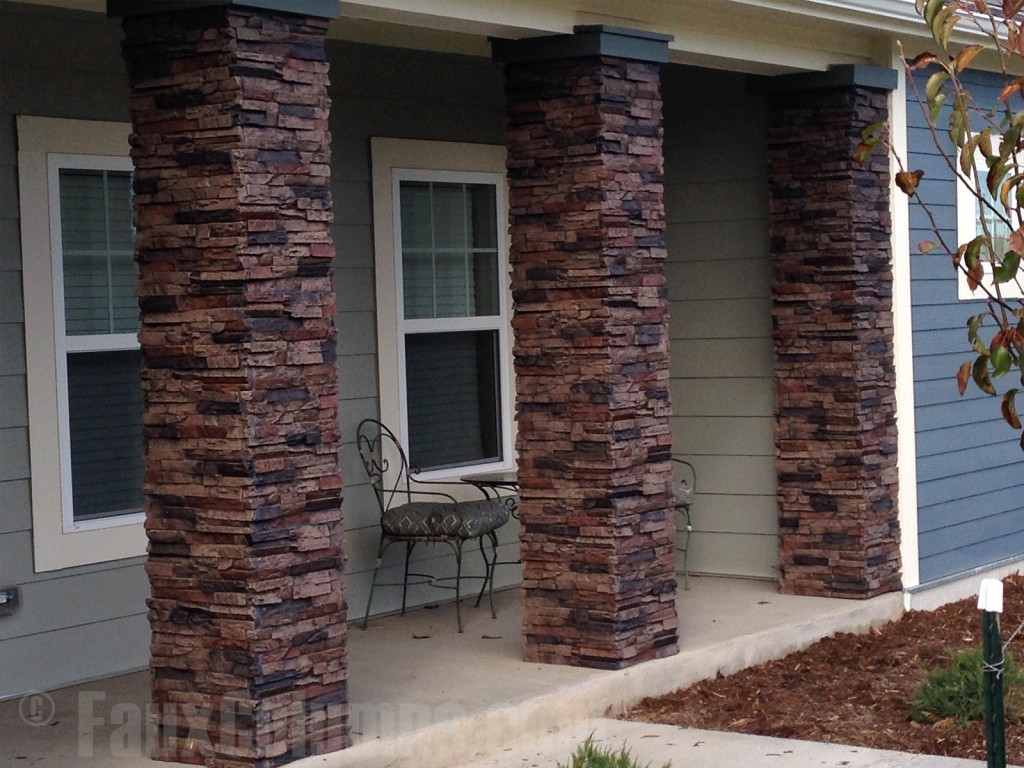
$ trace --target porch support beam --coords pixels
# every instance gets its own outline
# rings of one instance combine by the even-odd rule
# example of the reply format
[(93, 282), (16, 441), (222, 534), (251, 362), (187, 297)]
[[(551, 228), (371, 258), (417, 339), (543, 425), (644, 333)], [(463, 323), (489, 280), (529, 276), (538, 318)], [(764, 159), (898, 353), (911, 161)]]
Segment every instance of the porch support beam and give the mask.
[(152, 694), (158, 732), (154, 758), (213, 766), (272, 766), (347, 746), (347, 677), (336, 369), (329, 171), (326, 18), (286, 12), (316, 4), (253, 2), (145, 4), (139, 16), (125, 5), (123, 52), (131, 83), (132, 149), (144, 396), (146, 523), (149, 547)]
[(889, 159), (876, 155), (863, 167), (854, 158), (863, 127), (887, 119), (889, 90), (896, 85), (895, 72), (867, 67), (840, 67), (826, 73), (778, 78), (771, 86), (768, 146), (770, 194), (777, 470), (781, 544), (781, 586), (784, 593), (865, 598), (900, 589), (896, 406), (893, 333)]
[(668, 37), (617, 29), (584, 27), (574, 35), (519, 42), (495, 42), (495, 55), (506, 63), (514, 349), (516, 371), (525, 654), (526, 660), (616, 669), (677, 652), (673, 519), (670, 504), (669, 372), (663, 193), (662, 124), (659, 63), (665, 59)]

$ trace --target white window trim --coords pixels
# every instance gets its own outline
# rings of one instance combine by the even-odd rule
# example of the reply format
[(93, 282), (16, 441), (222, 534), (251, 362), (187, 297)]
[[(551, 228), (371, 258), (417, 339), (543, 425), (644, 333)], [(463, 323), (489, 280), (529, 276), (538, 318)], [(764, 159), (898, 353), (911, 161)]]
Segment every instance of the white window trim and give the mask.
[[(974, 239), (978, 234), (977, 198), (970, 187), (958, 178), (956, 186), (957, 242), (962, 245)], [(957, 268), (958, 290), (958, 299), (962, 301), (983, 301), (988, 299), (988, 294), (980, 287), (973, 292), (969, 287), (966, 275), (961, 268)], [(1024, 290), (1013, 281), (1001, 284), (1000, 289), (1001, 295), (1006, 299), (1024, 299)], [(991, 264), (984, 262), (983, 266), (985, 273), (985, 283), (989, 288), (993, 288)], [(985, 156), (979, 151), (975, 157), (976, 168), (986, 169)], [(1024, 263), (1018, 271), (1018, 282), (1024, 283)], [(997, 150), (1001, 137), (993, 136), (993, 142)], [(984, 180), (984, 171), (981, 178)]]
[[(17, 116), (19, 189), (23, 271), (26, 340), (34, 562), (36, 573), (143, 555), (147, 547), (142, 513), (74, 523), (71, 511), (70, 459), (66, 405), (66, 352), (78, 343), (69, 339), (66, 347), (57, 319), (63, 315), (61, 243), (57, 175), (59, 168), (77, 166), (130, 170), (129, 149), (130, 124)], [(137, 349), (137, 341), (132, 334), (115, 334), (101, 343), (111, 349)]]
[[(371, 138), (376, 286), (377, 336), (381, 420), (396, 430), (403, 445), (408, 446), (407, 416), (405, 411), (404, 338), (406, 331), (449, 329), (448, 320), (402, 320), (399, 299), (402, 290), (400, 261), (396, 256), (401, 231), (395, 204), (400, 180), (481, 181), (496, 184), (499, 220), (504, 221), (503, 212), (507, 212), (507, 187), (505, 172), (506, 149), (502, 146), (378, 138)], [(502, 426), (502, 461), (422, 472), (420, 479), (442, 480), (453, 479), (469, 473), (514, 469), (515, 424), (512, 404), (515, 382), (512, 362), (509, 314), (512, 303), (508, 282), (500, 294), (500, 315), (507, 320), (499, 325), (500, 362), (503, 373), (501, 392)], [(499, 240), (499, 275), (507, 281), (509, 240), (506, 226)], [(459, 318), (459, 328), (469, 330), (477, 325), (484, 330), (495, 326), (492, 318)]]

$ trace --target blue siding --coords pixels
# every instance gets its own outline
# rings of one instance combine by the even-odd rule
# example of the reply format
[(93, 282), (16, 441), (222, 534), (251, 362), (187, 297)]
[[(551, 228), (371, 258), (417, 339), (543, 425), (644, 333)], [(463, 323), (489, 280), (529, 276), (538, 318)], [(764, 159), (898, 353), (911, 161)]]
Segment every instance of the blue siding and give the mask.
[[(917, 247), (920, 241), (937, 239), (923, 208), (912, 203), (910, 214), (911, 263), (920, 564), (922, 582), (929, 582), (1024, 553), (1024, 490), (1020, 487), (1024, 457), (1018, 444), (1018, 435), (1000, 420), (998, 400), (979, 393), (973, 386), (963, 398), (958, 395), (955, 376), (960, 365), (971, 357), (966, 337), (966, 319), (980, 310), (979, 303), (958, 301), (956, 276), (947, 254), (920, 254)], [(956, 188), (953, 175), (936, 146), (912, 91), (908, 96), (908, 167), (926, 173), (918, 191), (931, 208), (943, 238), (950, 243), (956, 242)], [(973, 73), (968, 83), (980, 103), (994, 102), (1000, 88), (996, 77)]]

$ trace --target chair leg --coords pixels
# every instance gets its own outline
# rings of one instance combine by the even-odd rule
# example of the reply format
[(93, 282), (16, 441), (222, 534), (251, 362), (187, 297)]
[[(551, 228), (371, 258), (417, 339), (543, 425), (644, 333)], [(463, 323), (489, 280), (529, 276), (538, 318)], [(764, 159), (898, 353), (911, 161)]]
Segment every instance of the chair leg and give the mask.
[(405, 615), (406, 607), (407, 592), (409, 572), (411, 554), (416, 542), (412, 541), (407, 541), (406, 546), (403, 582), (402, 602), (401, 609), (401, 615)]
[(456, 593), (456, 605), (458, 632), (463, 633), (463, 626), (461, 616), (461, 608), (460, 601), (461, 597), (460, 590), (462, 563), (462, 540), (455, 540), (453, 548), (455, 552), (457, 570), (456, 573), (456, 583), (455, 587)]
[(488, 559), (484, 543), (484, 537), (482, 536), (477, 538), (481, 554), (485, 564), (485, 577), (480, 591), (474, 604), (474, 608), (479, 607), (483, 596), (487, 590), (488, 582), (491, 572), (491, 565)]
[(362, 627), (363, 630), (367, 629), (368, 619), (370, 613), (374, 591), (385, 548), (385, 539), (382, 533), (379, 545), (376, 562), (373, 573), (372, 580)]
[(489, 572), (487, 577), (487, 581), (489, 593), (489, 599), (491, 610), (491, 615), (492, 619), (496, 619), (496, 611), (494, 606), (493, 595), (494, 578), (497, 561), (497, 555), (498, 541), (496, 532), (492, 531), (489, 535), (492, 551), (492, 558), (489, 567)]
[(688, 558), (690, 542), (692, 532), (692, 528), (690, 514), (690, 509), (687, 507), (684, 512), (686, 523), (686, 530), (685, 547), (683, 551), (684, 581), (684, 590), (689, 590), (688, 563)]

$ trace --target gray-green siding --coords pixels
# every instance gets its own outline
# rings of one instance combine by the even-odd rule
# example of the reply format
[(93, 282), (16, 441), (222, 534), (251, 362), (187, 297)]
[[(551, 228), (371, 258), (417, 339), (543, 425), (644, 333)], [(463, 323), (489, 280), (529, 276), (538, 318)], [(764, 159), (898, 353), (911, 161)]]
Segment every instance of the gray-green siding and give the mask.
[[(958, 395), (955, 376), (960, 364), (971, 357), (966, 335), (966, 318), (984, 309), (982, 302), (958, 300), (957, 279), (949, 258), (938, 253), (920, 254), (917, 245), (923, 240), (936, 240), (923, 209), (912, 201), (910, 215), (915, 412), (918, 488), (918, 517), (921, 579), (924, 583), (1024, 554), (1024, 496), (1021, 492), (1022, 458), (1017, 434), (1000, 420), (999, 400), (983, 395), (972, 384), (963, 398)], [(908, 167), (921, 169), (926, 173), (919, 191), (939, 221), (946, 242), (956, 242), (956, 188), (952, 173), (935, 146), (912, 90), (908, 97), (909, 147)], [(972, 75), (968, 81), (979, 103), (994, 103), (1000, 89), (993, 77)]]
[(766, 122), (763, 98), (748, 92), (746, 78), (735, 74), (672, 65), (664, 69), (667, 240), (672, 349), (671, 368), (674, 450), (694, 462), (698, 475), (698, 491), (692, 512), (694, 531), (688, 565), (696, 572), (778, 578), (778, 536), (774, 439), (772, 337), (767, 195)]
[(21, 275), (15, 120), (17, 114), (115, 121), (127, 121), (126, 78), (120, 56), (118, 27), (97, 15), (0, 3), (0, 586), (20, 585), (23, 604), (18, 614), (0, 620), (0, 697), (145, 666), (148, 661), (148, 629), (145, 601), (148, 589), (141, 558), (37, 574), (33, 569), (25, 365), (25, 336)]

